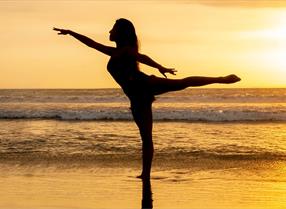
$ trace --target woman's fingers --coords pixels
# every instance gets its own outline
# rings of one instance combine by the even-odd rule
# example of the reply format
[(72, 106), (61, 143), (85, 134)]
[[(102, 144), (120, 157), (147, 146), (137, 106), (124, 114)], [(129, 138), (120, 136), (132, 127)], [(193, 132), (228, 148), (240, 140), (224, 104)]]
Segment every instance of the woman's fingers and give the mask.
[(59, 31), (58, 35), (64, 35), (68, 34), (68, 30), (56, 28), (54, 26), (53, 30), (58, 31)]
[(54, 26), (53, 30), (58, 31), (60, 32), (57, 34), (61, 35), (63, 32), (63, 30), (58, 28), (55, 28)]
[(167, 72), (160, 71), (161, 74), (166, 78), (168, 77), (164, 74)]
[(55, 28), (54, 26), (53, 30), (57, 31), (61, 31), (60, 32), (64, 29)]
[(176, 70), (172, 68), (173, 69), (168, 69), (168, 72), (171, 74), (176, 75), (177, 70)]
[(173, 68), (165, 68), (163, 67), (159, 69), (160, 73), (166, 78), (168, 77), (164, 74), (169, 73), (173, 75), (176, 75), (177, 70), (176, 70)]

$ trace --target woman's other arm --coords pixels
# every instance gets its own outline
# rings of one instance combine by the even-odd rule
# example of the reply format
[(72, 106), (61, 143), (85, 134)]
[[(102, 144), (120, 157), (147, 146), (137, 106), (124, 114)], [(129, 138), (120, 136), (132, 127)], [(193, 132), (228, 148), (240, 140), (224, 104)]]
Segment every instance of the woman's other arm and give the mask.
[(139, 61), (139, 62), (147, 65), (158, 69), (161, 74), (165, 77), (168, 77), (164, 74), (167, 73), (169, 73), (175, 75), (176, 75), (175, 72), (177, 72), (175, 69), (171, 68), (166, 68), (161, 65), (160, 64), (156, 62), (148, 56), (143, 54), (138, 53), (137, 57), (137, 61)]
[(59, 31), (58, 35), (70, 35), (72, 36), (86, 45), (99, 51), (107, 55), (111, 56), (115, 49), (114, 47), (106, 46), (95, 41), (83, 35), (77, 33), (70, 30), (55, 28), (52, 30)]

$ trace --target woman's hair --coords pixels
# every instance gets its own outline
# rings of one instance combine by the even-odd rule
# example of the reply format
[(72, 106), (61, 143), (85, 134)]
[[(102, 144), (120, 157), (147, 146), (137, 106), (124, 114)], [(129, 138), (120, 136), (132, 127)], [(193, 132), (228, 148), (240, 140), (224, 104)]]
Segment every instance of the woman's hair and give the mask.
[(115, 26), (118, 34), (116, 42), (121, 45), (125, 45), (129, 46), (133, 48), (137, 51), (139, 50), (138, 41), (136, 33), (135, 28), (131, 21), (128, 20), (123, 18), (121, 18), (116, 21)]

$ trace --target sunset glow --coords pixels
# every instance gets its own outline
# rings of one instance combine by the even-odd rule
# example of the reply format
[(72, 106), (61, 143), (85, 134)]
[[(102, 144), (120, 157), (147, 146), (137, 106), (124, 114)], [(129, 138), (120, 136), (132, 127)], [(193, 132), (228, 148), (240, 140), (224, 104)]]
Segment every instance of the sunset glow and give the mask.
[(172, 208), (269, 209), (280, 209), (286, 206), (286, 0), (0, 0), (0, 186), (0, 208), (24, 209), (45, 208), (55, 209), (118, 208), (140, 208), (161, 209)]
[[(133, 2), (127, 1), (60, 1), (56, 4), (52, 1), (0, 1), (0, 9), (1, 37), (0, 41), (1, 47), (0, 68), (1, 72), (0, 83), (0, 88), (107, 88), (118, 87), (106, 71), (106, 65), (108, 57), (90, 49), (70, 37), (59, 37), (51, 28), (56, 27), (67, 28), (88, 36), (93, 39), (104, 44), (115, 46), (108, 39), (108, 33), (117, 18), (124, 17), (131, 20), (135, 25), (140, 41), (141, 52), (148, 55), (164, 66), (177, 68), (178, 72), (177, 78), (193, 75), (220, 76), (234, 73), (243, 78), (241, 82), (230, 87), (286, 87), (286, 58), (286, 8), (282, 1), (262, 1), (258, 5), (250, 1), (229, 1), (233, 3), (226, 3), (219, 1), (140, 1)], [(157, 74), (157, 70), (141, 65), (143, 71), (149, 74)], [(210, 87), (222, 87), (217, 84)]]

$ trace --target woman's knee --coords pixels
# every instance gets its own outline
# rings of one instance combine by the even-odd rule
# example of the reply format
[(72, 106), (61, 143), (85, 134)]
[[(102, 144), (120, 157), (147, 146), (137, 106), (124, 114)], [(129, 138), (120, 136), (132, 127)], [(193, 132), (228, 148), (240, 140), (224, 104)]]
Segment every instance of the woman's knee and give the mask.
[(140, 134), (143, 142), (150, 143), (152, 142), (152, 130), (151, 130), (147, 132), (143, 132), (143, 134), (140, 130)]
[(153, 145), (153, 141), (151, 140), (143, 140), (142, 143), (143, 150), (147, 150), (152, 151), (154, 150)]

